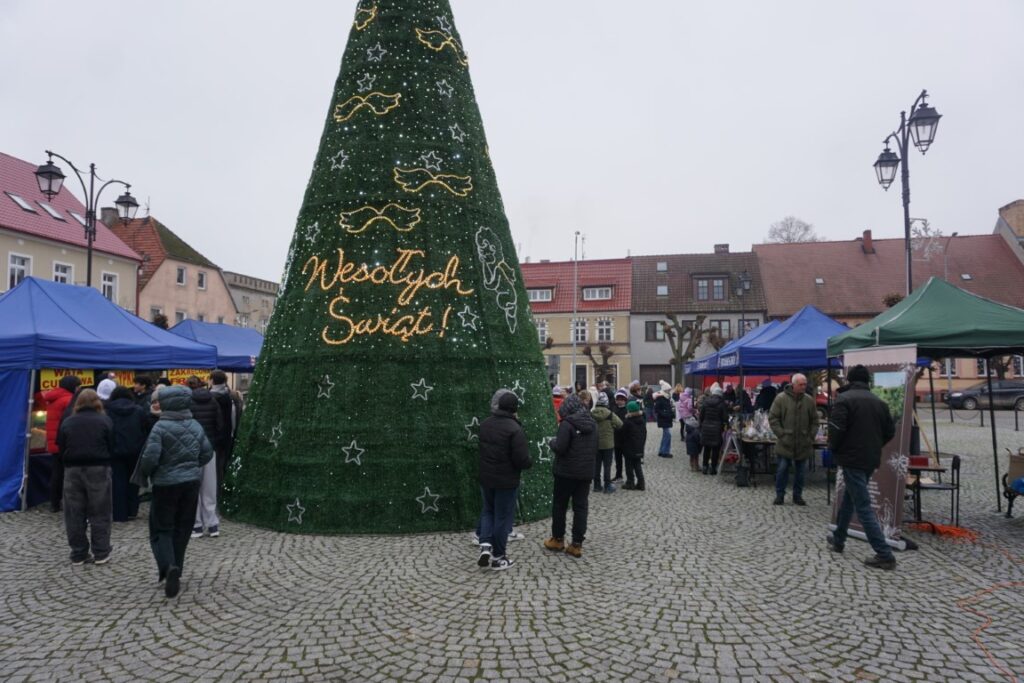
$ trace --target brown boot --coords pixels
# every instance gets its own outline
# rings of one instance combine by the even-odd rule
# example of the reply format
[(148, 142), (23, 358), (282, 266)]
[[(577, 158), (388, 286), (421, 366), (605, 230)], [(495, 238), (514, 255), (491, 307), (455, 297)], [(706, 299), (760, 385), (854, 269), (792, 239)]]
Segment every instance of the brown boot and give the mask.
[(565, 548), (565, 552), (575, 558), (580, 558), (582, 555), (582, 544), (573, 543)]
[(564, 539), (560, 538), (551, 537), (545, 541), (543, 545), (545, 549), (559, 552), (564, 550), (565, 546)]
[(695, 457), (690, 457), (690, 463), (691, 471), (699, 471), (700, 469), (697, 458)]

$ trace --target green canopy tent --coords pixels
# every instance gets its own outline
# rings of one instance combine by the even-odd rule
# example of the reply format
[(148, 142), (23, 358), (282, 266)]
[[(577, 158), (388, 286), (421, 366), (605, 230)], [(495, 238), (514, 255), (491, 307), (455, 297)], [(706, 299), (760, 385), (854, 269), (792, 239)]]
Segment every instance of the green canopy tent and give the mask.
[[(971, 357), (988, 359), (998, 356), (1024, 353), (1024, 310), (990, 300), (954, 286), (933, 276), (929, 281), (898, 304), (864, 324), (828, 340), (828, 355), (835, 358), (850, 350), (889, 346), (916, 345), (919, 355), (934, 358), (949, 357)], [(997, 508), (1001, 510), (997, 440), (993, 405), (990, 399), (990, 418), (997, 493)], [(988, 375), (989, 395), (992, 395), (991, 379)]]

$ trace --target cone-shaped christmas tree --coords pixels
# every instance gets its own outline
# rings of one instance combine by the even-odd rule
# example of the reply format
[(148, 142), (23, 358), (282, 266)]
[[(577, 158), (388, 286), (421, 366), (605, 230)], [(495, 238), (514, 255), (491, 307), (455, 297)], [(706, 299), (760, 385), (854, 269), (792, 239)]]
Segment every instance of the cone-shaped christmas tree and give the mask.
[(529, 521), (549, 514), (550, 456), (545, 441), (554, 434), (555, 420), (537, 335), (491, 163), (460, 37), (455, 29), (448, 0), (363, 0), (359, 5), (286, 264), (281, 293), (258, 364), (222, 506), (235, 519), (286, 531), (399, 533), (472, 528), (479, 512), (478, 425), (489, 414), (491, 395), (502, 386), (516, 391), (535, 466), (523, 475), (518, 516)]

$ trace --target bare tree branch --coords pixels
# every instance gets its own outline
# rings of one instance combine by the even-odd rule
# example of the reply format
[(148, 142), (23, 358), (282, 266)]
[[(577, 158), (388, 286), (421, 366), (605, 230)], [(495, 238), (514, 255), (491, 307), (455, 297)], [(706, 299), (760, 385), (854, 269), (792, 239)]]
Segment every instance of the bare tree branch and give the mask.
[(794, 216), (787, 216), (771, 225), (766, 240), (773, 243), (791, 243), (820, 241), (812, 225)]

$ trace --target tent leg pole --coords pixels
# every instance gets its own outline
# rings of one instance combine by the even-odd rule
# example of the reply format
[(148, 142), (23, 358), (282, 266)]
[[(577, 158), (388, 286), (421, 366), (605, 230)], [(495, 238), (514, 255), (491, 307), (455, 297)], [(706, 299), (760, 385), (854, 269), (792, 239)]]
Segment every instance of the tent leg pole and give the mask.
[(28, 387), (28, 404), (26, 413), (25, 436), (25, 444), (23, 460), (23, 473), (22, 482), (20, 490), (21, 504), (21, 511), (27, 511), (28, 507), (27, 502), (29, 471), (29, 462), (31, 443), (32, 412), (34, 392), (33, 392), (36, 376), (36, 369), (30, 371), (30, 379)]
[(936, 462), (939, 463), (939, 446), (937, 430), (937, 422), (934, 387), (933, 372), (931, 365), (930, 364), (928, 370), (931, 404), (931, 413), (933, 424), (933, 429), (934, 445)]
[[(987, 381), (989, 406), (993, 453), (994, 471), (997, 499), (997, 511), (1001, 512), (1001, 491), (999, 475), (997, 436), (994, 412), (994, 405), (991, 374), (986, 372), (986, 377)], [(986, 370), (988, 370), (988, 363), (986, 363)]]

